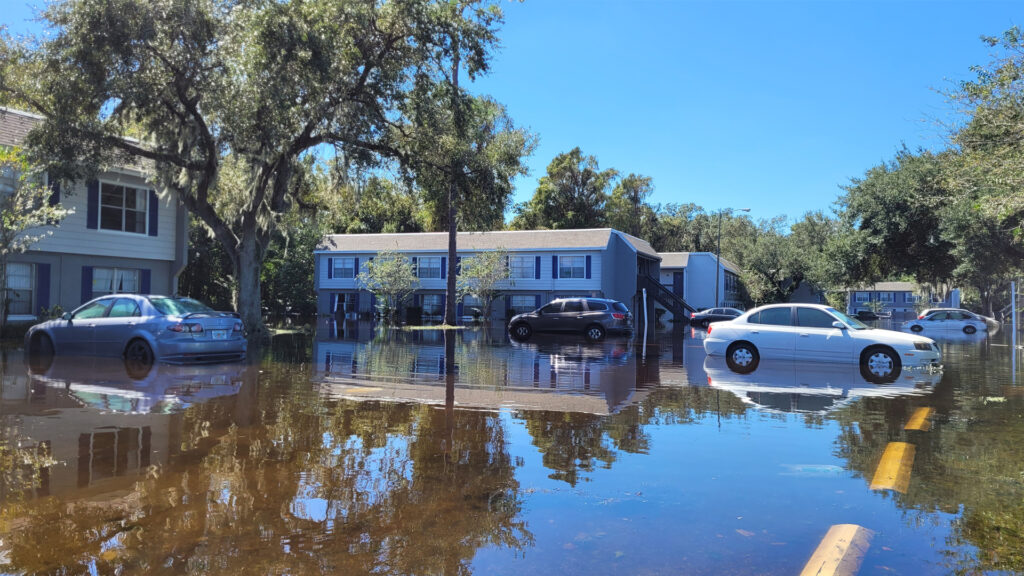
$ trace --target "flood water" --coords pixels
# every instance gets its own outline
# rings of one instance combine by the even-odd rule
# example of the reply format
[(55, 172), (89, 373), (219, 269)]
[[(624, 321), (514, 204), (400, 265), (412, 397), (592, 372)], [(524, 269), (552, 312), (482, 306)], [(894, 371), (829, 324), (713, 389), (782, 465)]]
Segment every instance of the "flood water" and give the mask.
[[(766, 361), (751, 375), (734, 374), (719, 360), (705, 358), (699, 331), (666, 332), (647, 342), (611, 338), (596, 345), (564, 335), (510, 343), (501, 331), (466, 330), (448, 337), (439, 331), (384, 331), (367, 324), (321, 327), (316, 338), (284, 334), (257, 362), (197, 367), (157, 366), (146, 372), (114, 360), (57, 359), (28, 367), (17, 348), (4, 351), (0, 427), (0, 573), (9, 574), (799, 574), (832, 525), (855, 524), (868, 534), (859, 574), (1024, 573), (1024, 372), (1005, 331), (988, 336), (941, 338), (945, 366), (941, 372), (906, 371), (895, 384), (869, 384), (855, 366)], [(895, 446), (902, 455), (893, 483), (878, 480)]]

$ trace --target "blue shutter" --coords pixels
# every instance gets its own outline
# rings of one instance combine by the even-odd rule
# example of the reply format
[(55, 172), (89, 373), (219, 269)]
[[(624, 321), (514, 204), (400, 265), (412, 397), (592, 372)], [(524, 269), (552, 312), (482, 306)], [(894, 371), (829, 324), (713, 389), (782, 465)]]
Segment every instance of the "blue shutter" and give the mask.
[(416, 293), (413, 297), (413, 306), (415, 307), (419, 307), (420, 305), (420, 295)]
[(55, 181), (50, 184), (51, 193), (49, 199), (49, 206), (56, 206), (60, 201), (60, 183)]
[(511, 302), (511, 297), (510, 295), (506, 295), (504, 299), (505, 299), (505, 307), (506, 311), (511, 310), (512, 307)]
[(353, 278), (354, 278), (359, 275), (360, 271), (359, 273), (360, 262), (358, 257), (354, 258), (354, 265)]
[(149, 190), (149, 196), (148, 235), (154, 237), (158, 235), (158, 213), (159, 203), (157, 195), (154, 190)]
[(558, 276), (558, 255), (553, 255), (552, 258), (552, 278), (557, 280)]
[(327, 278), (329, 279), (333, 279), (333, 258), (327, 258)]
[(411, 260), (413, 271), (414, 276), (418, 278), (419, 277), (418, 264), (418, 258), (416, 257), (412, 257)]
[(542, 296), (540, 294), (536, 294), (538, 295), (535, 295), (535, 308), (538, 309), (541, 307)]
[[(87, 183), (87, 229), (98, 229), (99, 211), (99, 183), (96, 179)], [(91, 284), (90, 286), (90, 295), (91, 293)]]
[(441, 278), (444, 279), (447, 277), (447, 257), (442, 256), (441, 259)]
[(141, 294), (151, 294), (151, 269), (141, 269), (141, 282), (140, 280), (141, 287)]
[(592, 275), (592, 256), (588, 254), (585, 258), (585, 279), (591, 279)]
[(360, 295), (358, 291), (353, 294), (353, 308), (352, 312), (355, 314), (357, 319), (358, 319)]
[(48, 310), (50, 307), (50, 275), (51, 269), (49, 263), (36, 264), (36, 283), (37, 301), (36, 305), (37, 309), (44, 309)]
[(541, 279), (541, 257), (536, 255), (535, 260), (535, 279)]
[(81, 274), (81, 294), (82, 304), (92, 299), (93, 266), (83, 266)]
[(462, 303), (461, 301), (457, 303), (457, 307), (456, 312), (457, 320), (463, 316), (464, 314), (464, 308), (463, 301)]

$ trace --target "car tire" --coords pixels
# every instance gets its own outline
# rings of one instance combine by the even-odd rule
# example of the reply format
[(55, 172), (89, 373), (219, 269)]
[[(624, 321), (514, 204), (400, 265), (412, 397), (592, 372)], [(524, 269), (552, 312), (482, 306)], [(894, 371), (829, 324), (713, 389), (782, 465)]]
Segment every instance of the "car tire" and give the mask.
[(129, 377), (137, 380), (145, 378), (149, 373), (156, 360), (151, 347), (144, 339), (136, 338), (129, 342), (125, 349), (124, 356), (126, 371)]
[(886, 346), (870, 346), (861, 354), (860, 363), (861, 374), (866, 381), (877, 384), (893, 383), (898, 378), (902, 370), (902, 364), (899, 356), (893, 349)]
[(968, 335), (972, 335), (976, 333), (977, 329), (974, 326), (970, 325), (965, 325), (963, 328), (963, 332)]
[(604, 327), (598, 324), (594, 324), (587, 327), (584, 333), (587, 339), (593, 341), (600, 341), (605, 337), (606, 331)]
[(49, 370), (53, 363), (55, 352), (52, 340), (45, 334), (38, 334), (32, 338), (32, 345), (29, 354), (29, 367), (31, 372), (35, 374), (42, 374)]
[(726, 352), (726, 363), (731, 370), (738, 373), (745, 374), (752, 372), (756, 369), (759, 363), (759, 353), (757, 349), (753, 344), (743, 341), (731, 343)]
[(923, 331), (923, 327), (919, 325), (911, 325), (910, 330), (914, 332), (919, 332)]
[(509, 332), (512, 338), (518, 340), (528, 340), (532, 334), (532, 328), (526, 322), (520, 322), (510, 326)]

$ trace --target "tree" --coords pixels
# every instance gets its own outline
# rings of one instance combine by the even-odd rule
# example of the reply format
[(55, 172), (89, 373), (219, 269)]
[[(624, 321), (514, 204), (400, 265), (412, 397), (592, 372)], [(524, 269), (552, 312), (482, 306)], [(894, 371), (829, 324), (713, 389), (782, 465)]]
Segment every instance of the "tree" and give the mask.
[(612, 227), (638, 237), (644, 237), (645, 219), (649, 222), (653, 219), (654, 212), (646, 202), (647, 198), (654, 192), (652, 178), (631, 173), (617, 183), (607, 204), (607, 222)]
[(31, 156), (60, 178), (89, 178), (105, 164), (126, 163), (145, 165), (161, 195), (173, 191), (223, 247), (231, 262), (239, 311), (254, 340), (266, 335), (260, 314), (261, 266), (278, 223), (297, 203), (298, 188), (295, 177), (304, 158), (328, 146), (344, 152), (353, 161), (371, 165), (383, 158), (401, 158), (391, 139), (400, 120), (399, 107), (419, 78), (436, 73), (430, 58), (453, 37), (459, 37), (464, 54), (485, 62), (502, 12), (488, 0), (463, 3), (467, 10), (451, 11), (448, 3), (358, 0), (236, 2), (232, 0), (99, 0), (92, 2), (57, 2), (42, 13), (51, 30), (47, 37), (18, 42), (7, 34), (1, 41), (0, 98), (26, 103), (47, 119), (26, 138)]
[(400, 307), (414, 292), (418, 286), (419, 282), (411, 263), (407, 258), (391, 251), (383, 251), (365, 264), (365, 270), (357, 276), (358, 284), (373, 293), (380, 302), (379, 306), (382, 310), (382, 317), (388, 320), (393, 320)]
[(583, 155), (580, 148), (576, 147), (569, 152), (558, 154), (547, 167), (547, 175), (541, 178), (534, 196), (530, 200), (515, 207), (516, 215), (512, 222), (512, 228), (520, 230), (535, 229), (576, 229), (600, 227), (606, 225), (605, 205), (607, 201), (607, 190), (617, 173), (614, 169), (600, 171), (596, 157)]
[(485, 321), (490, 320), (492, 303), (500, 294), (502, 284), (512, 284), (508, 262), (508, 254), (504, 249), (481, 252), (473, 256), (461, 259), (461, 270), (458, 276), (458, 292), (460, 300), (468, 295), (478, 298), (482, 304), (482, 315)]
[(40, 240), (52, 233), (52, 227), (56, 227), (69, 212), (56, 203), (49, 202), (53, 191), (43, 184), (43, 174), (29, 163), (19, 148), (0, 148), (0, 332), (6, 327), (10, 298), (7, 275), (10, 255), (23, 253)]

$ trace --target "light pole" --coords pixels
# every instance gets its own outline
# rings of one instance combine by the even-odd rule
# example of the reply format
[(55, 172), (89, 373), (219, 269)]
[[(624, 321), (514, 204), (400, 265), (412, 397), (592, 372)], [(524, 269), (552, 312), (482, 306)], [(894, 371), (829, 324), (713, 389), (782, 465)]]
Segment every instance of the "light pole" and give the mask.
[(742, 208), (738, 209), (729, 208), (719, 210), (718, 219), (717, 248), (716, 246), (716, 265), (715, 288), (715, 302), (714, 307), (719, 307), (719, 279), (721, 275), (720, 255), (721, 233), (722, 218), (724, 213), (727, 212), (731, 213), (735, 211), (744, 212), (750, 212), (750, 208)]

